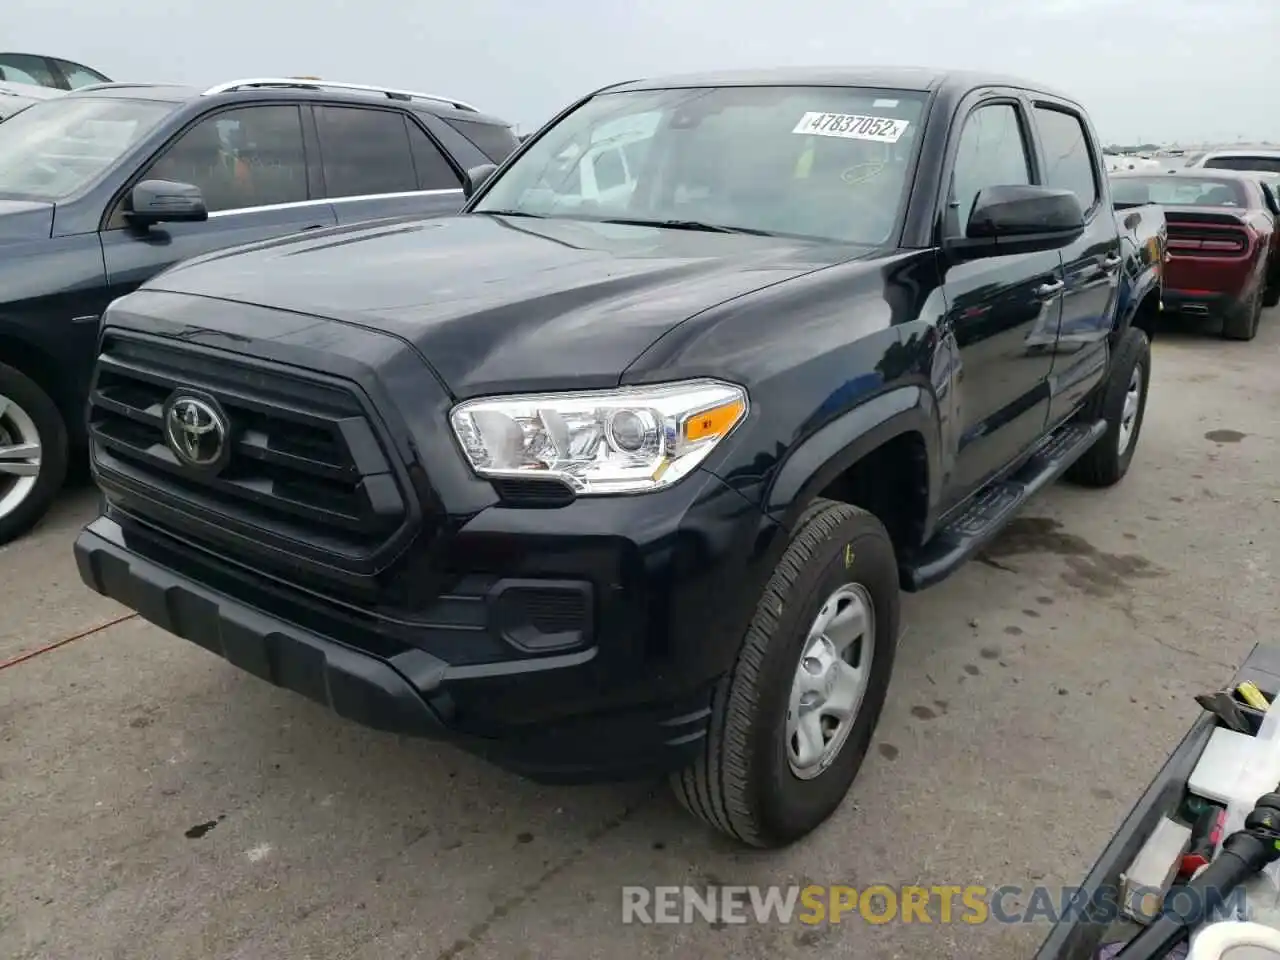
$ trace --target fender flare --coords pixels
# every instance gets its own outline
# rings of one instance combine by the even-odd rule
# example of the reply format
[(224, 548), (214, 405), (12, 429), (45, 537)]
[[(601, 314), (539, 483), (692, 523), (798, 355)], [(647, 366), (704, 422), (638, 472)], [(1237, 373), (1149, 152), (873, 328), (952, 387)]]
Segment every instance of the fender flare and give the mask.
[(788, 530), (810, 502), (842, 473), (871, 452), (893, 438), (911, 432), (918, 433), (924, 440), (928, 469), (928, 508), (927, 527), (932, 524), (935, 506), (938, 502), (941, 470), (938, 409), (932, 393), (918, 384), (897, 387), (859, 404), (817, 430), (789, 452), (761, 498), (764, 515)]

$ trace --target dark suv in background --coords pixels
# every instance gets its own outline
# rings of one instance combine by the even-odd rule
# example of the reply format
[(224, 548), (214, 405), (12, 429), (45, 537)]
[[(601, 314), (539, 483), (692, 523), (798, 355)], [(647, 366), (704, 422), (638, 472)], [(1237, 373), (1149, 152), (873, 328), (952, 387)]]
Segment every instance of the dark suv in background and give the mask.
[(455, 212), (462, 204), (464, 170), (501, 161), (519, 145), (511, 126), (456, 98), (343, 83), (286, 78), (233, 81), (203, 91), (151, 84), (107, 84), (68, 93), (30, 107), (0, 124), (0, 544), (18, 536), (40, 519), (61, 487), (68, 463), (85, 445), (83, 414), (101, 315), (107, 304), (176, 262), (223, 248), (366, 219)]

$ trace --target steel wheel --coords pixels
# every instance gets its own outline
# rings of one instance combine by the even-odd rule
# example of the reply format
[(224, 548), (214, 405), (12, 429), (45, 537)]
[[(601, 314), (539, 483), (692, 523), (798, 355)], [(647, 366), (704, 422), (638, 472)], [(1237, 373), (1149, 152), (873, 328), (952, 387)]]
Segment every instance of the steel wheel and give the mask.
[(1140, 365), (1135, 365), (1126, 390), (1122, 412), (1118, 428), (1117, 446), (1119, 455), (1123, 456), (1127, 451), (1132, 441), (1135, 426), (1140, 405), (1142, 386), (1142, 369)]
[(41, 439), (32, 417), (11, 398), (0, 393), (0, 520), (10, 515), (28, 498), (36, 486), (41, 468)]
[(828, 597), (809, 629), (793, 679), (786, 722), (786, 745), (790, 769), (797, 778), (808, 780), (819, 776), (836, 759), (855, 722), (869, 681), (874, 650), (875, 622), (874, 604), (867, 590), (859, 584), (844, 584)]

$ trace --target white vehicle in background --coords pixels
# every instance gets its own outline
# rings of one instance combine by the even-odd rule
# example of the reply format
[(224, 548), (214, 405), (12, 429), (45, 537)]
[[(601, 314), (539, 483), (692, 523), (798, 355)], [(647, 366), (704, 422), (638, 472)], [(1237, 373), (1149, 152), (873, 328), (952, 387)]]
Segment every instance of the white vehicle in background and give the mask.
[(1195, 156), (1188, 161), (1187, 166), (1194, 168), (1221, 169), (1252, 172), (1263, 172), (1280, 174), (1280, 147), (1269, 145), (1256, 147), (1242, 146), (1226, 147), (1212, 150)]
[(538, 191), (546, 190), (548, 198), (554, 197), (557, 207), (586, 205), (612, 207), (622, 207), (636, 186), (636, 175), (653, 136), (652, 126), (638, 125), (628, 117), (630, 122), (623, 128), (605, 132), (586, 145), (573, 143), (560, 152), (543, 177)]

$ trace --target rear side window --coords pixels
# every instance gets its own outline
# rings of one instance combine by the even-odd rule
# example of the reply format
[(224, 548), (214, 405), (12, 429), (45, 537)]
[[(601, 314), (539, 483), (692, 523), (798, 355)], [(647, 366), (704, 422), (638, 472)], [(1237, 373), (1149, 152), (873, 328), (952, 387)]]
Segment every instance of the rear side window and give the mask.
[(431, 138), (412, 120), (407, 122), (413, 160), (416, 171), (419, 188), (423, 190), (458, 189), (461, 182), (453, 167)]
[(447, 123), (464, 136), (486, 156), (495, 163), (501, 163), (520, 143), (509, 127), (503, 125), (453, 119), (446, 119)]
[(45, 58), (33, 55), (21, 54), (0, 54), (0, 80), (54, 88), (60, 88), (60, 84)]
[(1207, 168), (1224, 169), (1240, 171), (1259, 171), (1280, 173), (1280, 157), (1254, 156), (1224, 156), (1222, 157), (1211, 157), (1203, 163), (1203, 167)]
[(71, 89), (79, 89), (86, 86), (102, 83), (110, 82), (107, 77), (82, 65), (63, 60), (54, 60), (55, 64), (62, 73)]
[(1098, 193), (1093, 160), (1081, 120), (1073, 114), (1060, 110), (1036, 106), (1035, 111), (1036, 124), (1042, 141), (1045, 158), (1044, 182), (1046, 186), (1074, 191), (1084, 211), (1090, 210), (1097, 202)]
[(418, 185), (405, 117), (397, 111), (327, 106), (316, 106), (315, 113), (323, 169), (328, 198), (364, 196), (417, 191)]

